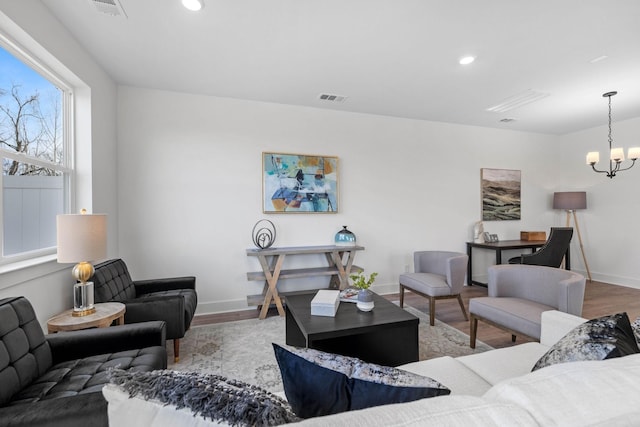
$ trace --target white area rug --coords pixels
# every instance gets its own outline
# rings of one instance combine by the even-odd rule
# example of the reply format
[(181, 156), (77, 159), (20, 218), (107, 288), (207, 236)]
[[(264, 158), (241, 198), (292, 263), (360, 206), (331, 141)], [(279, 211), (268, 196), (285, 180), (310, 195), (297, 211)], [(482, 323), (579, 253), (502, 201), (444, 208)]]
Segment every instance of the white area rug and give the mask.
[[(282, 384), (279, 371), (271, 343), (285, 344), (285, 317), (273, 316), (263, 320), (255, 319), (193, 327), (187, 333), (181, 341), (181, 361), (177, 364), (173, 364), (173, 341), (167, 341), (167, 351), (169, 355), (169, 369), (217, 374), (255, 384), (273, 392), (282, 391)], [(427, 315), (411, 307), (405, 305), (405, 309), (420, 319), (419, 336), (420, 361), (447, 355), (454, 357), (487, 351), (493, 348), (478, 340), (475, 350), (469, 347), (469, 336), (436, 319), (436, 325), (431, 328)]]

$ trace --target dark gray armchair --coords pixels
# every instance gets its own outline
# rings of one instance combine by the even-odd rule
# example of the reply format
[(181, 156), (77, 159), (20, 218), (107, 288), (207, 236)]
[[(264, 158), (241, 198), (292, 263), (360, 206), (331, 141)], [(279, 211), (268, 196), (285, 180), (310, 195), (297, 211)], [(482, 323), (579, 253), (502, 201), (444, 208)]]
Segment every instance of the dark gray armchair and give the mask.
[(109, 381), (107, 372), (110, 367), (139, 371), (149, 371), (167, 368), (167, 355), (165, 345), (165, 323), (160, 321), (43, 335), (41, 326), (29, 301), (23, 297), (0, 299), (0, 426), (56, 427), (91, 426), (108, 427), (107, 403), (101, 392), (104, 385)]
[[(525, 254), (509, 259), (508, 264), (523, 264), (553, 267), (557, 268), (561, 266), (564, 257), (569, 254), (569, 248), (573, 233), (573, 227), (552, 227), (548, 239), (542, 247), (537, 251), (531, 254)], [(570, 269), (570, 261), (568, 255), (566, 261), (566, 270)]]
[(125, 324), (156, 320), (162, 320), (166, 322), (167, 338), (173, 340), (175, 362), (179, 362), (179, 342), (189, 328), (197, 307), (197, 294), (195, 288), (196, 278), (192, 276), (182, 277), (132, 281), (125, 262), (121, 259), (113, 259), (94, 265), (95, 271), (92, 280), (95, 287), (95, 303), (120, 302), (126, 305)]

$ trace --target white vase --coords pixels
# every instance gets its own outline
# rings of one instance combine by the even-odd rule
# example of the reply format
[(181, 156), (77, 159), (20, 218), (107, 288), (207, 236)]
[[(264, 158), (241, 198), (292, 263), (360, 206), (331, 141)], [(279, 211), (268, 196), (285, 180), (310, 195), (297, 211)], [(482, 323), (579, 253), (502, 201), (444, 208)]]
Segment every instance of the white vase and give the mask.
[(357, 309), (367, 312), (372, 310), (374, 307), (373, 292), (368, 289), (363, 289), (358, 292)]

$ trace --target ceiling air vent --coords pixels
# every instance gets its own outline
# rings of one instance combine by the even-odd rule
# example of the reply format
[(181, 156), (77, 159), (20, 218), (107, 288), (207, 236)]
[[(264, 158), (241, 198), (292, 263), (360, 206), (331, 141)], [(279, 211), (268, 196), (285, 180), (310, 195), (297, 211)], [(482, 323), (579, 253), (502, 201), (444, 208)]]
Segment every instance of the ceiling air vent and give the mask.
[(533, 90), (528, 90), (521, 93), (507, 98), (501, 103), (488, 108), (487, 107), (487, 111), (496, 112), (500, 113), (512, 110), (534, 102), (544, 98), (550, 95), (549, 93), (538, 92)]
[(127, 16), (122, 6), (118, 0), (89, 0), (99, 12), (113, 16), (121, 16), (126, 18)]
[(319, 97), (320, 100), (332, 102), (336, 102), (340, 103), (344, 102), (347, 98), (346, 96), (331, 94), (320, 94)]

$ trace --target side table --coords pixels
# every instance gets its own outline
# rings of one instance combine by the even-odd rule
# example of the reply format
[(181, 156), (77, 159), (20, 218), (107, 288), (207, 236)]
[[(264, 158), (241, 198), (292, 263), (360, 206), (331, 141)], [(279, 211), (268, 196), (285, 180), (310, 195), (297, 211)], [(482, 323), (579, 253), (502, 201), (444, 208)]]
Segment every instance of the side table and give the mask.
[(92, 314), (78, 317), (72, 315), (72, 309), (68, 310), (53, 317), (47, 321), (48, 333), (52, 333), (62, 331), (72, 331), (97, 327), (101, 328), (105, 327), (109, 327), (114, 320), (120, 325), (124, 323), (124, 316), (126, 309), (125, 304), (114, 302), (102, 303), (95, 304), (96, 312)]

